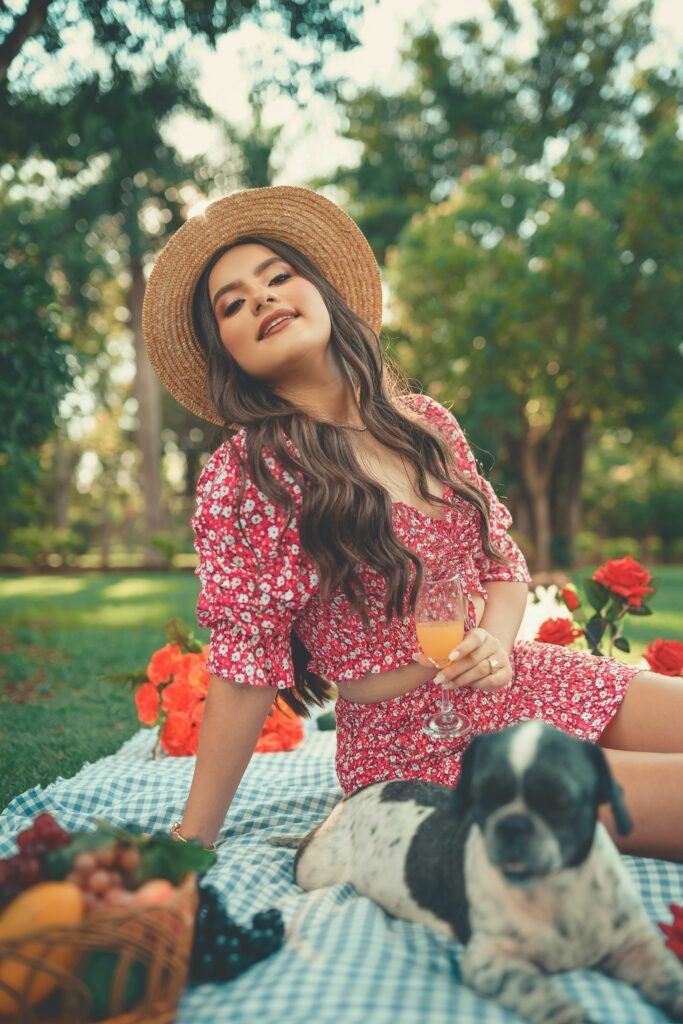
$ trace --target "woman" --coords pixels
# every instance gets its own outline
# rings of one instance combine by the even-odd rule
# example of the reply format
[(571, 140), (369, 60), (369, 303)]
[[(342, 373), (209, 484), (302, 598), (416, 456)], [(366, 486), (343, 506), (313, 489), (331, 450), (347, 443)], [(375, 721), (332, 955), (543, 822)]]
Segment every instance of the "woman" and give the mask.
[(271, 704), (276, 697), (303, 713), (327, 696), (329, 681), (337, 684), (337, 774), (345, 793), (383, 778), (421, 777), (455, 786), (468, 737), (449, 745), (422, 735), (421, 724), (439, 705), (439, 676), (419, 653), (412, 612), (424, 571), (460, 576), (468, 593), (471, 627), (443, 676), (478, 732), (504, 727), (522, 718), (539, 717), (603, 746), (636, 824), (629, 838), (614, 837), (623, 851), (683, 859), (683, 683), (609, 659), (540, 643), (514, 643), (527, 598), (529, 574), (521, 553), (508, 534), (510, 515), (481, 475), (462, 431), (451, 413), (429, 396), (409, 393), (380, 350), (381, 290), (378, 266), (359, 227), (333, 203), (308, 189), (282, 186), (233, 193), (188, 222), (171, 238), (150, 274), (142, 323), (151, 362), (170, 393), (196, 414), (226, 427), (226, 439), (210, 457), (199, 479), (193, 525), (201, 586), (197, 612), (199, 624), (212, 627), (208, 668), (212, 676), (201, 729), (195, 772), (182, 822), (173, 825), (173, 837), (214, 842), (250, 758)]

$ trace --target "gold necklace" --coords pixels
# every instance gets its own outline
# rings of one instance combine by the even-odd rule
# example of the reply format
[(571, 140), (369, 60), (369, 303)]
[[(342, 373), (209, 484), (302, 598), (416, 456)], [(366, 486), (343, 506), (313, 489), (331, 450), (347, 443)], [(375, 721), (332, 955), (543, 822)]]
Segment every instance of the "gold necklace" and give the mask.
[(358, 431), (364, 431), (368, 429), (367, 425), (361, 426), (350, 424), (334, 424), (335, 426), (346, 429), (350, 429)]

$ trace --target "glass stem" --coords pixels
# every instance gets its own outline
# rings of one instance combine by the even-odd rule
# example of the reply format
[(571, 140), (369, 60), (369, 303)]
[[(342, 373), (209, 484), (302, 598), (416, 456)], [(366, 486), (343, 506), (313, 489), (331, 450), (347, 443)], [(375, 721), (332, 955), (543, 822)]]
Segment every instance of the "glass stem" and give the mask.
[(454, 710), (452, 699), (454, 690), (441, 686), (441, 711), (445, 714), (452, 714)]

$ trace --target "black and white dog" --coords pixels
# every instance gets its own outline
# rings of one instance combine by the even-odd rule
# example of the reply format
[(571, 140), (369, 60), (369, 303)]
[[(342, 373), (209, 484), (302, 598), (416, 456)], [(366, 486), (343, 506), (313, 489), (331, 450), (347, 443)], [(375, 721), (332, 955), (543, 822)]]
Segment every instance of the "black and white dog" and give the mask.
[(601, 748), (539, 721), (527, 721), (500, 731), (474, 737), (463, 757), (461, 778), (456, 789), (422, 780), (398, 780), (371, 784), (342, 799), (323, 822), (304, 837), (271, 837), (272, 845), (295, 847), (294, 879), (305, 891), (345, 882), (395, 916), (429, 926), (466, 944), (462, 962), (462, 980), (482, 996), (493, 998), (533, 1023), (578, 1024), (588, 1018), (547, 975), (592, 966), (636, 987), (642, 995), (676, 1021), (683, 1021), (683, 968), (649, 920), (618, 851), (604, 826), (596, 820), (598, 806), (610, 802), (619, 834), (629, 833), (632, 824)]

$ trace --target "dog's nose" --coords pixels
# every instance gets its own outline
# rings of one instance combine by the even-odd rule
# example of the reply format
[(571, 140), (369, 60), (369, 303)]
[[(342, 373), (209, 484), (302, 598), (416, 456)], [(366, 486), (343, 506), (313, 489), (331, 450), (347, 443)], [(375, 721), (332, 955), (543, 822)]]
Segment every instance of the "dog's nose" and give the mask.
[(511, 843), (516, 843), (528, 839), (531, 835), (533, 831), (533, 825), (526, 815), (515, 813), (506, 816), (497, 822), (496, 829), (501, 840)]

